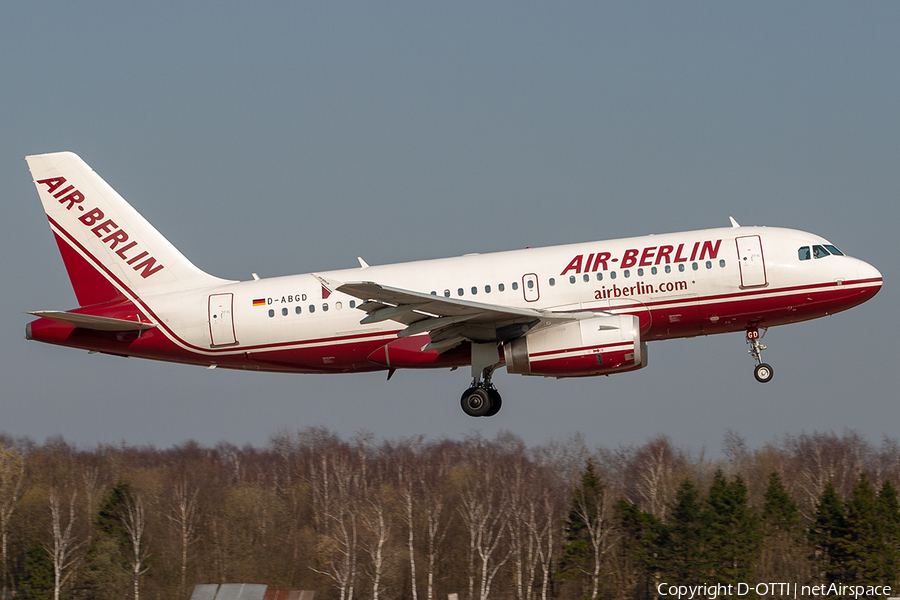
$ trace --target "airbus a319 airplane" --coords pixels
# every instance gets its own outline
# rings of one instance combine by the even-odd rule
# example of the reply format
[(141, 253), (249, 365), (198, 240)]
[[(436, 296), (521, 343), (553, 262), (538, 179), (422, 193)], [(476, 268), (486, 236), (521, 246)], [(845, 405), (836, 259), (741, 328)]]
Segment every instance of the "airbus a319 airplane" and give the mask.
[(761, 359), (761, 335), (768, 327), (814, 319), (848, 309), (873, 297), (882, 287), (882, 275), (872, 265), (844, 254), (821, 236), (796, 230), (766, 227), (729, 227), (376, 266), (359, 259), (360, 268), (242, 281), (223, 280), (199, 270), (75, 154), (63, 151), (26, 158), (80, 306), (68, 311), (35, 311), (36, 320), (26, 326), (27, 339), (103, 353), (222, 368), (299, 373), (341, 373), (388, 370), (388, 378), (399, 368), (455, 368), (471, 365), (472, 382), (461, 398), (462, 409), (470, 416), (495, 416), (502, 400), (491, 380), (495, 369), (504, 365), (509, 373), (559, 378), (596, 376), (637, 370), (647, 366), (647, 341), (745, 331), (758, 382), (770, 382), (774, 370)]

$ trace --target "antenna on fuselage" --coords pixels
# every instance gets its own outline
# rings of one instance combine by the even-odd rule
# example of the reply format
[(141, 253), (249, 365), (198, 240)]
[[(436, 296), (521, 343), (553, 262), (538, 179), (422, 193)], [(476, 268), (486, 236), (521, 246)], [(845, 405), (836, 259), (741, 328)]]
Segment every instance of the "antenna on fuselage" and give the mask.
[(731, 216), (729, 216), (732, 228), (736, 228), (740, 227), (740, 226), (736, 220)]

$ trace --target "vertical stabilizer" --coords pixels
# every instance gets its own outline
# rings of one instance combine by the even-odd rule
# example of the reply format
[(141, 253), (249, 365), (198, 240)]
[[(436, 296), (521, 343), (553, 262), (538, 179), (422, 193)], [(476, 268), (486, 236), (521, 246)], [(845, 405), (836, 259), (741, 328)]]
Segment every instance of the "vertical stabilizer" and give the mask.
[(185, 257), (78, 156), (69, 151), (25, 157), (59, 247), (79, 303), (83, 306), (130, 297), (135, 297), (207, 287), (227, 282), (201, 271)]

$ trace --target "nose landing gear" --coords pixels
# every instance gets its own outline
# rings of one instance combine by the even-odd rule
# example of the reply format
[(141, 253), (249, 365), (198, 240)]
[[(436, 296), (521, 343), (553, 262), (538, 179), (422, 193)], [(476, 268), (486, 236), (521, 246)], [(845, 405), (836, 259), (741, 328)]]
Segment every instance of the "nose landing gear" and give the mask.
[(746, 339), (751, 348), (748, 351), (754, 359), (757, 364), (754, 370), (754, 376), (759, 383), (768, 383), (773, 377), (774, 371), (771, 365), (762, 362), (761, 357), (761, 351), (766, 349), (766, 346), (761, 343), (761, 339), (765, 334), (768, 329), (764, 327), (761, 335), (758, 328), (750, 328), (746, 330)]

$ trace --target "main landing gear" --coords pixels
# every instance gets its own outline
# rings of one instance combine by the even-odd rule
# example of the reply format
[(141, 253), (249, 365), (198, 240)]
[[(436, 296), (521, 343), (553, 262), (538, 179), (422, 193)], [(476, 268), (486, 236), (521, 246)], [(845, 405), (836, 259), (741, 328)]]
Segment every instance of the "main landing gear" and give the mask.
[(491, 382), (493, 372), (500, 364), (498, 347), (496, 343), (471, 343), (471, 350), (472, 384), (462, 395), (460, 400), (462, 409), (467, 415), (474, 417), (490, 417), (495, 415), (500, 411), (502, 404), (501, 396)]
[(502, 407), (502, 400), (500, 394), (491, 382), (491, 377), (495, 367), (491, 366), (484, 369), (482, 373), (483, 381), (476, 377), (472, 382), (472, 386), (461, 395), (461, 407), (466, 414), (473, 417), (490, 417), (496, 415)]
[(758, 328), (749, 328), (746, 332), (746, 339), (751, 348), (748, 351), (754, 359), (757, 364), (754, 370), (754, 376), (759, 383), (767, 383), (772, 380), (774, 373), (773, 368), (768, 364), (761, 361), (761, 351), (766, 349), (766, 346), (761, 343), (761, 339), (765, 334), (767, 330), (765, 327), (761, 335)]

